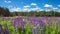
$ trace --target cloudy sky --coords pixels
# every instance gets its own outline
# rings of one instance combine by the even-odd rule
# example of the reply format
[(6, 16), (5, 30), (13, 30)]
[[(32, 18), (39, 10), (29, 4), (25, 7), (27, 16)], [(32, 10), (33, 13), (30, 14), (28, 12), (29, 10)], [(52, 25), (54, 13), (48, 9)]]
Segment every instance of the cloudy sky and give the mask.
[(9, 8), (10, 11), (20, 11), (24, 10), (22, 11), (29, 10), (27, 11), (34, 10), (52, 10), (52, 9), (56, 10), (60, 10), (60, 0), (0, 0), (0, 6), (6, 7)]

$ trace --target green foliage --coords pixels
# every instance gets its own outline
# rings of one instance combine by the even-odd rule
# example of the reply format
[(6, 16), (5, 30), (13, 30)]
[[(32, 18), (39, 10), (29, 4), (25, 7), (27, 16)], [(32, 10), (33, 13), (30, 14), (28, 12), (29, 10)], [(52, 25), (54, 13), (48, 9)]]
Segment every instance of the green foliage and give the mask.
[(16, 16), (43, 16), (41, 17), (45, 16), (49, 17), (54, 16), (60, 16), (60, 12), (54, 11), (53, 10), (49, 11), (45, 12), (47, 11), (38, 11), (40, 12), (35, 11), (25, 12), (20, 12), (14, 11), (16, 12), (11, 12), (10, 11), (11, 15)]
[(10, 16), (10, 12), (8, 8), (0, 7), (0, 16), (6, 16), (4, 17), (9, 16)]

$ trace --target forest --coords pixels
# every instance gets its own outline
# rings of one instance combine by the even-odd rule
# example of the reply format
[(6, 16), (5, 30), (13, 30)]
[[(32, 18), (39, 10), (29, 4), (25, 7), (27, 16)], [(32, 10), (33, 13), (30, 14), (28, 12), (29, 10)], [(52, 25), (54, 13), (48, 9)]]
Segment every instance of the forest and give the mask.
[(35, 17), (39, 16), (44, 17), (45, 16), (50, 17), (55, 16), (56, 17), (60, 17), (60, 12), (52, 10), (48, 11), (42, 10), (44, 11), (39, 11), (39, 12), (31, 10), (30, 12), (26, 11), (27, 12), (19, 11), (15, 11), (11, 12), (8, 8), (2, 7), (0, 7), (0, 17), (7, 17), (20, 16), (37, 16)]

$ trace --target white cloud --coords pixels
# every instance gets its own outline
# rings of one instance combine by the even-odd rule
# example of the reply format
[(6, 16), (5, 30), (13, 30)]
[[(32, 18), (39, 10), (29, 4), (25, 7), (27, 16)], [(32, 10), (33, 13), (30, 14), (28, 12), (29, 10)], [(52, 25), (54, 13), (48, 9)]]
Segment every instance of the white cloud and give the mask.
[(27, 5), (25, 6), (23, 7), (25, 8), (29, 8), (31, 6)]
[(38, 4), (34, 3), (31, 3), (31, 5), (36, 6)]
[(30, 8), (29, 11), (33, 11), (31, 10), (36, 11), (40, 11), (41, 8), (37, 7), (35, 8)]
[(25, 8), (24, 6), (23, 11), (23, 12), (27, 12), (25, 11), (29, 12), (33, 10), (34, 11), (42, 11), (44, 9), (42, 9), (37, 6), (34, 8)]
[(4, 0), (6, 1), (3, 2), (7, 3), (11, 3), (11, 1)]
[(28, 12), (32, 10), (35, 11), (38, 9), (36, 8), (25, 8), (24, 7), (23, 12), (27, 12), (26, 11)]
[(28, 8), (24, 8), (22, 11), (25, 12), (30, 10)]
[(37, 8), (31, 8), (31, 10), (35, 11), (40, 9), (36, 7)]
[(56, 8), (52, 8), (54, 9), (58, 9), (57, 6)]
[(60, 5), (57, 6), (60, 7)]
[(18, 8), (15, 7), (10, 9), (12, 11), (10, 12), (17, 11), (21, 11), (21, 8), (17, 7)]
[(30, 10), (36, 11), (38, 9), (36, 8), (31, 8)]
[(59, 11), (59, 8), (56, 7), (52, 9), (55, 11)]
[(43, 11), (45, 9), (40, 8), (39, 11)]
[(49, 8), (51, 8), (53, 6), (49, 4), (45, 4), (44, 7)]
[(29, 10), (31, 6), (27, 5), (25, 5), (22, 10), (24, 12), (29, 11)]
[(51, 11), (51, 9), (45, 9), (46, 13), (48, 11)]

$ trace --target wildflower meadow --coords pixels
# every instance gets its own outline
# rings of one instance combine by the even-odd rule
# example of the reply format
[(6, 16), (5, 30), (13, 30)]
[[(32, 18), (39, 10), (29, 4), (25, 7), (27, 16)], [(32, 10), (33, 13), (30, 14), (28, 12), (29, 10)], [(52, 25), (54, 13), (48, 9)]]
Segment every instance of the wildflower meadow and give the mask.
[(4, 18), (0, 18), (0, 34), (60, 34), (60, 17), (2, 17)]

